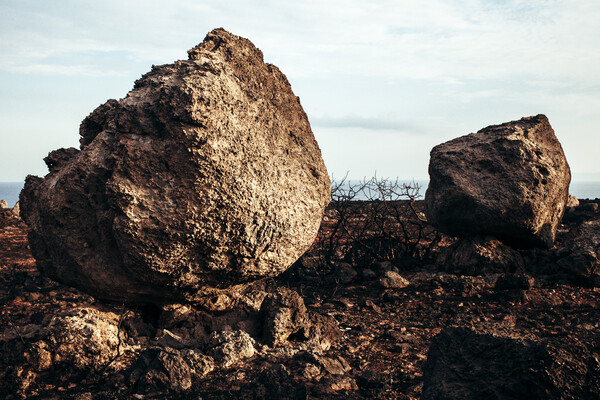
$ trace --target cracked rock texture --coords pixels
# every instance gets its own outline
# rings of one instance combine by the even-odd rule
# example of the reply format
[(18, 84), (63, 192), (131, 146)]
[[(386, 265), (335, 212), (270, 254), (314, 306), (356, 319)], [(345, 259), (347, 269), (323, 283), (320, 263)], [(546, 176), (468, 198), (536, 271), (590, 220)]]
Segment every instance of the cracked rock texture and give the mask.
[(557, 228), (562, 218), (569, 195), (568, 190), (571, 178), (570, 169), (561, 146), (547, 118), (543, 114), (485, 128), (476, 133), (460, 137), (432, 148), (429, 168), (430, 182), (425, 196), (427, 217), (438, 229), (453, 236), (468, 237), (479, 235), (484, 236), (491, 235), (514, 247), (551, 247), (555, 239)]
[(155, 67), (136, 82), (133, 90), (120, 100), (110, 100), (93, 111), (80, 125), (81, 147), (53, 151), (45, 160), (51, 172), (44, 178), (29, 176), (21, 196), (21, 215), (31, 228), (29, 239), (32, 252), (42, 272), (54, 279), (104, 299), (137, 303), (158, 303), (173, 301), (193, 301), (231, 287), (281, 273), (302, 255), (313, 242), (330, 195), (330, 180), (306, 115), (285, 76), (275, 66), (264, 63), (262, 53), (251, 42), (219, 28), (209, 33), (203, 42), (188, 52), (190, 59)]

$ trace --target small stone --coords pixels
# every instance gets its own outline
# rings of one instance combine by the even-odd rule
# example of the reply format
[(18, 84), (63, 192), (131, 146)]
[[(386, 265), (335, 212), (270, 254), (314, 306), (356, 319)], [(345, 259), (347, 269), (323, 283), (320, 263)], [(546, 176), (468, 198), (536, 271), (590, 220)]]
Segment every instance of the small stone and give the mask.
[(354, 268), (350, 264), (346, 263), (339, 263), (335, 266), (334, 275), (336, 281), (343, 284), (347, 284), (353, 281), (358, 274)]
[(226, 368), (247, 358), (252, 357), (255, 353), (255, 341), (246, 332), (240, 331), (224, 332), (213, 332), (209, 338), (210, 354), (222, 367)]
[(496, 281), (494, 288), (496, 292), (500, 291), (509, 290), (528, 290), (532, 287), (534, 283), (534, 279), (528, 275), (520, 274), (505, 274), (499, 276)]
[(399, 289), (404, 288), (410, 285), (410, 282), (399, 274), (395, 272), (391, 271), (387, 271), (378, 281), (380, 286), (384, 288), (390, 288)]
[(378, 313), (381, 313), (381, 308), (372, 301), (372, 300), (369, 299), (364, 302), (365, 306), (372, 309), (373, 310)]
[(361, 273), (362, 277), (366, 280), (371, 280), (376, 278), (377, 276), (376, 272), (371, 269), (368, 268), (364, 268)]

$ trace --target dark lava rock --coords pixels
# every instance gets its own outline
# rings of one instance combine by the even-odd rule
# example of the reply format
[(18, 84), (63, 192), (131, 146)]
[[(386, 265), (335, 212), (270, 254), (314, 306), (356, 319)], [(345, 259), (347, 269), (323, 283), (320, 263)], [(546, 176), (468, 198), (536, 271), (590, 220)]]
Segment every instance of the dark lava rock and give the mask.
[(484, 238), (478, 236), (471, 238), (464, 238), (460, 239), (442, 252), (441, 257), (441, 263), (447, 272), (464, 275), (479, 275), (493, 273), (518, 272), (524, 270), (524, 261), (519, 252), (492, 238)]
[(499, 276), (495, 284), (494, 289), (496, 292), (508, 290), (528, 290), (532, 287), (534, 283), (534, 279), (528, 275), (522, 274), (504, 274)]
[(269, 294), (265, 297), (260, 310), (261, 318), (263, 321), (263, 337), (266, 343), (270, 345), (278, 345), (286, 342), (290, 336), (295, 336), (304, 340), (308, 339), (311, 325), (310, 319), (302, 297), (295, 291), (279, 288), (275, 293)]
[(140, 392), (147, 392), (159, 389), (168, 388), (175, 391), (184, 391), (190, 389), (194, 381), (203, 377), (214, 369), (214, 362), (212, 358), (205, 355), (196, 349), (186, 349), (182, 350), (168, 349), (160, 349), (156, 348), (146, 350), (141, 353), (134, 367), (129, 379), (133, 386)]
[(262, 53), (250, 41), (217, 28), (208, 34), (202, 43), (189, 51), (189, 59), (155, 67), (136, 82), (132, 91), (122, 100), (110, 100), (96, 109), (81, 123), (81, 149), (61, 149), (53, 152), (45, 159), (51, 172), (44, 178), (29, 176), (21, 196), (22, 217), (31, 228), (30, 247), (41, 271), (58, 281), (84, 290), (97, 297), (115, 301), (159, 304), (168, 301), (194, 301), (204, 295), (266, 277), (276, 276), (290, 266), (313, 242), (330, 196), (329, 178), (306, 115), (285, 76), (275, 66), (264, 63)]
[(581, 283), (590, 286), (600, 286), (600, 220), (585, 221), (571, 233), (569, 239), (557, 249), (557, 264), (561, 270)]
[(600, 379), (597, 362), (585, 345), (568, 339), (540, 340), (540, 341), (478, 333), (466, 328), (446, 328), (433, 339), (424, 368), (423, 400), (493, 399), (497, 400), (528, 399), (591, 399), (600, 397)]
[(556, 231), (563, 215), (569, 194), (568, 190), (571, 177), (570, 169), (560, 144), (544, 114), (482, 129), (478, 132), (457, 138), (432, 148), (429, 168), (430, 182), (425, 196), (427, 219), (440, 230), (453, 236), (467, 237), (477, 235), (491, 235), (514, 247), (551, 247), (555, 239)]

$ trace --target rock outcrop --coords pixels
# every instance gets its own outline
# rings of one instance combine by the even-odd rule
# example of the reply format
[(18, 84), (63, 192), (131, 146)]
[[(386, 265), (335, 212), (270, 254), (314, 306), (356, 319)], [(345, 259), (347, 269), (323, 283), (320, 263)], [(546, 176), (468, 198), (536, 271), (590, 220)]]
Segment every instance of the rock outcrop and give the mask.
[(275, 276), (290, 266), (313, 242), (330, 195), (329, 178), (306, 115), (286, 78), (277, 67), (263, 62), (263, 55), (251, 42), (217, 28), (208, 34), (202, 43), (189, 51), (189, 59), (155, 67), (135, 83), (133, 90), (122, 100), (110, 100), (96, 109), (81, 123), (81, 150), (71, 148), (54, 151), (45, 160), (51, 172), (44, 178), (29, 176), (20, 198), (22, 216), (31, 228), (30, 246), (40, 269), (52, 278), (108, 300), (143, 303), (160, 303), (166, 301), (194, 301), (203, 295), (262, 278)]
[(584, 344), (566, 338), (541, 340), (475, 332), (467, 328), (446, 328), (432, 340), (424, 368), (423, 400), (444, 399), (585, 399), (595, 398), (600, 383), (597, 357)]
[(560, 269), (583, 285), (590, 286), (600, 287), (600, 219), (583, 222), (580, 226), (576, 228), (572, 234), (556, 251), (557, 263)]
[(552, 245), (569, 196), (568, 190), (571, 177), (570, 169), (560, 144), (544, 114), (498, 125), (487, 127), (476, 133), (460, 137), (432, 148), (429, 168), (430, 182), (425, 196), (427, 219), (440, 230), (450, 235), (463, 237), (491, 235), (514, 247), (548, 247)]

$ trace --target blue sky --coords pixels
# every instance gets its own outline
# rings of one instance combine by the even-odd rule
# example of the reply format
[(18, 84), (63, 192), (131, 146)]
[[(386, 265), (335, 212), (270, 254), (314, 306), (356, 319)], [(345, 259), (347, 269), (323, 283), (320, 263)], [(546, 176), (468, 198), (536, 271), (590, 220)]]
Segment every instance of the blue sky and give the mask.
[(600, 23), (600, 0), (491, 0), (299, 1), (199, 1), (173, 0), (167, 1), (50, 1), (4, 0), (0, 1), (0, 181), (20, 181), (28, 174), (43, 175), (47, 172), (42, 160), (52, 149), (78, 145), (78, 128), (82, 118), (110, 98), (123, 98), (136, 80), (154, 64), (163, 64), (186, 58), (188, 49), (199, 43), (210, 29), (221, 27), (249, 39), (264, 52), (265, 60), (278, 66), (287, 76), (308, 115), (330, 173), (339, 178), (349, 171), (350, 177), (379, 176), (426, 179), (430, 148), (437, 144), (491, 125), (541, 113), (547, 114), (561, 142), (576, 179), (600, 179), (600, 166), (597, 155), (600, 145)]

